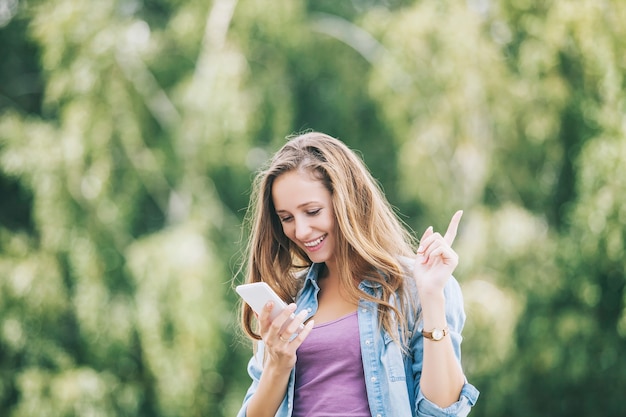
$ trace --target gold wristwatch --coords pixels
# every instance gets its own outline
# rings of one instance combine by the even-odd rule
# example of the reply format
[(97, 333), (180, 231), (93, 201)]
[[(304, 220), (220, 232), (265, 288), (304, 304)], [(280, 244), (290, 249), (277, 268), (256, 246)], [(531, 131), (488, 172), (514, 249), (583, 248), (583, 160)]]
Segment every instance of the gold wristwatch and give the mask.
[(449, 332), (449, 330), (447, 326), (442, 329), (435, 328), (431, 331), (429, 332), (422, 330), (422, 335), (426, 338), (435, 341), (439, 341), (443, 339)]

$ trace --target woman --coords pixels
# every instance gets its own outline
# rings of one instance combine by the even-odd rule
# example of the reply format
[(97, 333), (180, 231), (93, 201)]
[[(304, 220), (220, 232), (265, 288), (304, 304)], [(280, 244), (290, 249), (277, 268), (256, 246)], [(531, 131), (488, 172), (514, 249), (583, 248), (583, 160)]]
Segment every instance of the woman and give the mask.
[(451, 247), (463, 212), (454, 215), (444, 236), (428, 228), (423, 235), (416, 254), (411, 236), (398, 218), (362, 161), (342, 142), (325, 134), (312, 132), (291, 139), (275, 155), (268, 168), (257, 176), (248, 214), (252, 233), (248, 248), (246, 282), (266, 281), (290, 306), (271, 322), (268, 316), (274, 306), (269, 302), (258, 318), (246, 304), (242, 310), (243, 329), (256, 343), (255, 354), (247, 366), (252, 382), (237, 417), (284, 416), (337, 416), (348, 417), (381, 416), (466, 416), (478, 397), (478, 391), (466, 381), (460, 363), (461, 332), (465, 318), (459, 285), (452, 275), (459, 259)]

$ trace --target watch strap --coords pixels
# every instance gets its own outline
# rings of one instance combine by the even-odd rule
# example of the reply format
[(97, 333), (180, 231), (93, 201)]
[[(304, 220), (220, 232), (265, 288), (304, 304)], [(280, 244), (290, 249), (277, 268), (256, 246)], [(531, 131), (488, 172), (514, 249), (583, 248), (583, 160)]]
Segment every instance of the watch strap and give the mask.
[(445, 328), (440, 329), (436, 328), (432, 329), (432, 331), (428, 331), (422, 330), (422, 335), (426, 338), (430, 340), (437, 341), (441, 340), (449, 333), (449, 329), (448, 326), (443, 327)]

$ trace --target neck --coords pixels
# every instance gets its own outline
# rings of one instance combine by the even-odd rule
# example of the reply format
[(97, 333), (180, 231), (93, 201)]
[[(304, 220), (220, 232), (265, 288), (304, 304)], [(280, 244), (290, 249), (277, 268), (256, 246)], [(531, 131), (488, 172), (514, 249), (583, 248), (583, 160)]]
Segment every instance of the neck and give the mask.
[(315, 315), (315, 320), (316, 324), (324, 323), (341, 317), (356, 310), (358, 303), (358, 299), (353, 300), (341, 283), (339, 271), (334, 266), (334, 264), (327, 264), (318, 277), (318, 283), (320, 290), (318, 297), (318, 309)]
[(325, 286), (329, 285), (332, 286), (338, 286), (340, 281), (339, 278), (339, 273), (336, 266), (335, 262), (325, 262), (324, 267), (320, 273), (318, 279), (318, 283)]

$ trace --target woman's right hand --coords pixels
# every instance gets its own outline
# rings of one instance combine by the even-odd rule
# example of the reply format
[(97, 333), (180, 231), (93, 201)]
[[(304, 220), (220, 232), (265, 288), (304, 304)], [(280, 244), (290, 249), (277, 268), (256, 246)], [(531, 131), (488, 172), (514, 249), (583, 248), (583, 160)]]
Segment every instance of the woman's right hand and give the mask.
[(265, 344), (265, 349), (267, 354), (265, 368), (272, 367), (290, 372), (296, 362), (296, 351), (311, 331), (314, 325), (314, 321), (310, 320), (306, 325), (302, 326), (303, 322), (307, 315), (307, 310), (303, 310), (296, 315), (293, 314), (296, 309), (296, 304), (289, 304), (272, 322), (269, 315), (274, 307), (274, 302), (268, 302), (265, 306), (258, 319), (260, 326), (260, 334)]

